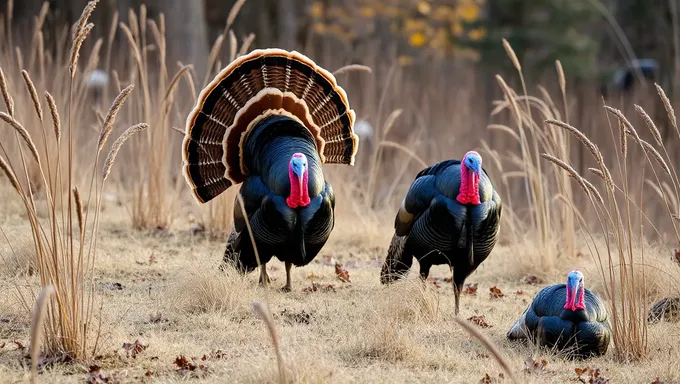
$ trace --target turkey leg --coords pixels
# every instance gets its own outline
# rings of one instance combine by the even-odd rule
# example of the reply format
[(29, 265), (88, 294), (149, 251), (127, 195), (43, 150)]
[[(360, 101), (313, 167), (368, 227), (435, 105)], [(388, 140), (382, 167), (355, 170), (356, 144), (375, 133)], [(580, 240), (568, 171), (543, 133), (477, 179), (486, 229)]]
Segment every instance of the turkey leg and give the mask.
[(260, 274), (259, 285), (264, 287), (268, 287), (270, 283), (270, 280), (266, 270), (266, 264), (262, 264), (261, 266), (260, 264)]
[(422, 282), (426, 287), (427, 284), (427, 279), (429, 275), (430, 271), (431, 265), (421, 264), (420, 267), (420, 274), (419, 276)]
[(453, 284), (455, 300), (455, 315), (458, 316), (459, 312), (459, 304), (460, 294), (462, 290), (463, 286), (463, 283), (458, 284), (454, 282)]
[(291, 276), (290, 274), (292, 266), (292, 263), (287, 262), (285, 263), (286, 275), (286, 282), (285, 286), (280, 289), (284, 292), (289, 292), (292, 290), (291, 281)]

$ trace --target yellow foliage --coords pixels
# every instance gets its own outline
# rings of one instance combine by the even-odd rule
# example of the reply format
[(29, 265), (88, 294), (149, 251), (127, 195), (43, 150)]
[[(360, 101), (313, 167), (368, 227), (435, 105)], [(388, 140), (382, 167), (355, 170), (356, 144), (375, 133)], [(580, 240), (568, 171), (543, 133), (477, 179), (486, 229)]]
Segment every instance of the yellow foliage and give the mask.
[(374, 17), (376, 13), (375, 9), (369, 6), (361, 6), (359, 10), (360, 15), (365, 18), (372, 18)]
[(467, 22), (472, 22), (477, 21), (480, 15), (480, 8), (477, 4), (471, 3), (462, 4), (457, 8), (456, 12), (458, 16)]
[(426, 42), (426, 36), (421, 32), (415, 32), (409, 36), (409, 44), (414, 47), (422, 47)]
[(322, 2), (318, 1), (315, 1), (312, 5), (310, 9), (311, 16), (315, 18), (320, 18), (323, 16), (324, 8)]
[(476, 29), (472, 29), (469, 33), (469, 38), (473, 41), (478, 41), (486, 37), (486, 29), (484, 28), (474, 28)]
[[(363, 0), (322, 2), (324, 1), (314, 0), (308, 12), (313, 20), (313, 32), (319, 34), (329, 34), (349, 44), (361, 34), (364, 38), (375, 32), (375, 23), (370, 23), (379, 20), (389, 23), (389, 31), (413, 48), (426, 49), (431, 53), (442, 55), (455, 51), (456, 55), (476, 59), (475, 51), (457, 51), (453, 45), (456, 40), (478, 41), (486, 37), (487, 31), (483, 28), (467, 25), (478, 21), (482, 16), (482, 6), (487, 0)], [(407, 55), (399, 59), (401, 65), (410, 62)], [(366, 28), (369, 22), (374, 28)], [(334, 4), (328, 6), (323, 4)]]
[(326, 26), (322, 23), (314, 23), (313, 28), (313, 30), (315, 33), (322, 34), (326, 33)]
[(419, 1), (417, 5), (417, 8), (420, 13), (424, 15), (429, 15), (431, 11), (431, 6), (428, 1)]
[(406, 32), (410, 32), (421, 31), (425, 30), (426, 26), (426, 21), (423, 19), (416, 19), (408, 18), (410, 19), (406, 19), (405, 25), (404, 27)]
[(407, 66), (412, 65), (414, 61), (413, 57), (404, 55), (402, 55), (398, 57), (398, 61), (399, 65), (403, 66)]
[(453, 35), (458, 36), (462, 34), (463, 30), (463, 26), (460, 22), (452, 23), (451, 30), (453, 34)]

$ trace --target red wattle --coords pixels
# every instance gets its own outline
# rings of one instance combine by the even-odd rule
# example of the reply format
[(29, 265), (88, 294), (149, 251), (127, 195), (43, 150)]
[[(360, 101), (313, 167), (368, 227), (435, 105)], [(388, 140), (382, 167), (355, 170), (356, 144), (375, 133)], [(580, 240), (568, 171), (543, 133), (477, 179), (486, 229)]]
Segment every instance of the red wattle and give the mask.
[(478, 186), (479, 176), (473, 171), (469, 170), (465, 164), (464, 165), (464, 158), (461, 164), (461, 179), (459, 193), (456, 199), (460, 204), (472, 204), (476, 205), (480, 204), (480, 199)]
[(566, 309), (572, 309), (572, 304), (573, 300), (571, 298), (571, 289), (568, 285), (567, 287), (566, 296), (566, 302), (563, 308)]
[(584, 288), (581, 288), (580, 291), (578, 303), (576, 305), (574, 309), (577, 310), (575, 309), (585, 310), (584, 295)]
[(307, 206), (310, 202), (308, 191), (308, 173), (306, 170), (303, 176), (302, 185), (302, 190), (300, 190), (300, 184), (297, 176), (289, 166), (290, 194), (286, 199), (286, 203), (290, 208), (294, 208)]

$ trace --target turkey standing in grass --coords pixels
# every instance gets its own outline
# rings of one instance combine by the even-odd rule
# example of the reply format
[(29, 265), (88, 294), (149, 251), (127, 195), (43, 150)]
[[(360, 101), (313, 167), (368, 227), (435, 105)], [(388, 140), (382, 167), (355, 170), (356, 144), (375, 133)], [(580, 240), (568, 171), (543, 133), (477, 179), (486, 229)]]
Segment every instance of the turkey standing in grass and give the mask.
[(569, 273), (566, 284), (555, 284), (542, 289), (536, 296), (531, 304), (509, 331), (507, 335), (509, 340), (530, 340), (543, 346), (567, 352), (574, 357), (582, 357), (597, 356), (605, 354), (609, 346), (611, 335), (611, 330), (607, 320), (608, 314), (604, 304), (598, 296), (584, 287), (584, 278), (582, 273), (576, 269)]
[(455, 314), (459, 313), (459, 297), (466, 278), (487, 258), (497, 241), (502, 208), (502, 202), (486, 172), (482, 167), (482, 158), (477, 152), (471, 151), (466, 153), (462, 160), (447, 160), (424, 169), (417, 175), (401, 205), (395, 220), (395, 231), (381, 273), (381, 284), (388, 284), (401, 277), (411, 268), (413, 257), (419, 260), (421, 279), (427, 279), (432, 265), (448, 264), (453, 270), (453, 285), (455, 297)]
[(242, 273), (248, 273), (260, 266), (260, 284), (269, 285), (266, 266), (273, 256), (286, 263), (286, 292), (291, 289), (290, 269), (292, 265), (303, 266), (311, 262), (326, 242), (334, 226), (334, 194), (331, 185), (325, 181), (321, 165), (325, 163), (353, 165), (359, 141), (353, 130), (355, 114), (349, 105), (344, 90), (338, 86), (334, 76), (300, 53), (274, 49), (254, 51), (237, 59), (220, 72), (201, 93), (193, 110), (189, 115), (183, 147), (184, 175), (198, 203), (208, 202), (233, 185), (241, 183), (240, 193), (259, 257), (259, 263), (248, 232), (245, 218), (237, 196), (233, 214), (234, 222), (224, 256), (224, 262), (235, 267)]

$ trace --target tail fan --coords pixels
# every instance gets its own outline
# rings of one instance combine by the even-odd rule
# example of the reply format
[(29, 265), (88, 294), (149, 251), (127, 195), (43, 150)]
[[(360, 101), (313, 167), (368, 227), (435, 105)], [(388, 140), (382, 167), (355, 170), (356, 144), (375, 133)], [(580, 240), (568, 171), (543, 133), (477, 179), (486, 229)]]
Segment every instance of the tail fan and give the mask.
[(297, 121), (312, 133), (322, 163), (353, 165), (358, 147), (358, 138), (354, 131), (355, 113), (350, 107), (345, 91), (338, 85), (334, 76), (301, 53), (275, 49), (264, 49), (253, 51), (236, 59), (220, 72), (207, 87), (202, 90), (194, 108), (187, 118), (185, 136), (183, 144), (184, 175), (198, 203), (206, 203), (231, 186), (242, 182), (247, 175), (242, 147), (251, 129), (264, 119), (273, 115), (284, 115)]

